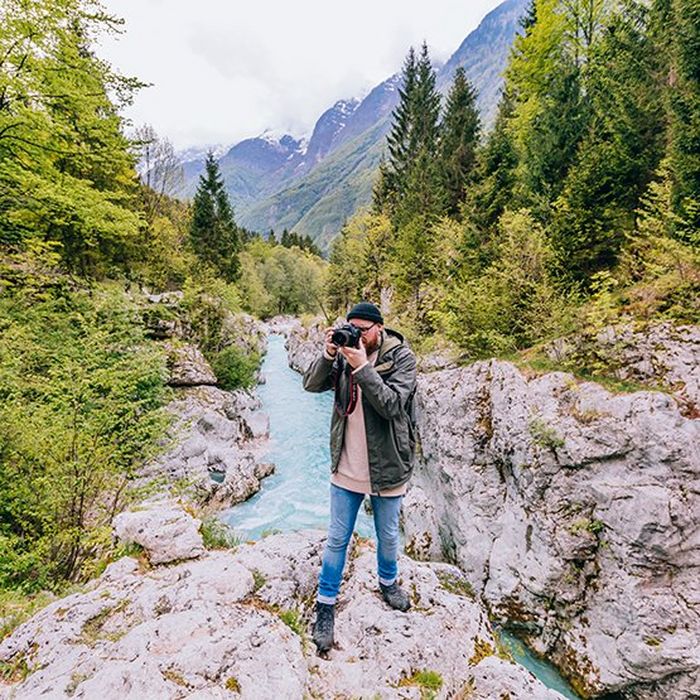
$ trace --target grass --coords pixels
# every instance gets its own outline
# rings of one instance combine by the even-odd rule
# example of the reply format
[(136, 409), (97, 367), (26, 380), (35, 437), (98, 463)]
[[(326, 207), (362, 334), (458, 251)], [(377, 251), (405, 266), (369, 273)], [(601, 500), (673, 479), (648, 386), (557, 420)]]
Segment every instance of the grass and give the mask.
[(553, 450), (559, 449), (565, 445), (565, 441), (554, 429), (547, 425), (543, 419), (539, 417), (534, 417), (529, 424), (529, 431), (535, 443), (543, 448)]
[(255, 569), (252, 572), (254, 584), (253, 593), (257, 593), (267, 582), (266, 577), (259, 570)]
[(496, 649), (488, 642), (477, 637), (474, 638), (474, 651), (469, 660), (469, 664), (472, 666), (478, 665), (483, 659), (496, 654)]
[(452, 593), (475, 600), (476, 595), (472, 585), (466, 578), (460, 575), (445, 571), (440, 571), (436, 573), (441, 587)]
[(130, 602), (129, 598), (123, 598), (115, 606), (105, 608), (95, 615), (87, 620), (84, 624), (78, 642), (93, 647), (99, 640), (104, 639), (111, 641), (116, 641), (125, 634), (129, 630), (124, 630), (107, 634), (103, 633), (104, 626), (109, 618), (123, 611), (129, 606)]
[(405, 687), (416, 686), (420, 688), (421, 696), (422, 700), (431, 700), (441, 688), (444, 682), (442, 677), (438, 672), (431, 670), (422, 670), (414, 672), (411, 676), (401, 679), (398, 683), (396, 687)]
[(580, 518), (571, 524), (568, 529), (571, 534), (577, 534), (581, 532), (587, 531), (593, 534), (597, 534), (603, 531), (605, 527), (604, 523), (600, 520), (587, 518)]
[(240, 539), (236, 534), (231, 527), (224, 523), (215, 516), (210, 516), (203, 520), (200, 529), (205, 547), (210, 550), (215, 549), (235, 549), (240, 543)]
[(232, 692), (235, 692), (240, 694), (241, 690), (240, 685), (238, 681), (235, 677), (229, 677), (226, 681), (225, 685), (226, 689)]
[(277, 612), (279, 617), (292, 631), (300, 637), (303, 638), (305, 629), (304, 623), (298, 610), (294, 609), (282, 609)]
[(9, 589), (0, 592), (0, 641), (12, 633), (19, 625), (31, 617), (40, 610), (56, 599), (55, 595), (47, 590), (32, 594), (26, 594), (16, 590)]

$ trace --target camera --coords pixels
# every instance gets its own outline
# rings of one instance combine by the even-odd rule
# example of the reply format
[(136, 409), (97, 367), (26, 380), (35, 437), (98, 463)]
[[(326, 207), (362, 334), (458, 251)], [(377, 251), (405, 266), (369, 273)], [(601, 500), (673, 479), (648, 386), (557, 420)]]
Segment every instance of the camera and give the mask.
[(359, 329), (351, 324), (345, 324), (334, 330), (331, 340), (335, 345), (359, 348), (361, 333)]

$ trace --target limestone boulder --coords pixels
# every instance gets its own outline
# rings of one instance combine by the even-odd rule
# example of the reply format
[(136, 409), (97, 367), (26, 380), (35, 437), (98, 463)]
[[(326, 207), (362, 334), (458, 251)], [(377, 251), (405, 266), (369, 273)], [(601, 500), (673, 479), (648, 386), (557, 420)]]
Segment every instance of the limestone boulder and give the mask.
[(141, 545), (145, 550), (151, 563), (158, 564), (201, 556), (205, 552), (202, 537), (199, 531), (201, 521), (191, 516), (180, 508), (166, 502), (162, 502), (140, 510), (120, 513), (113, 519), (113, 528), (116, 538), (123, 543), (135, 543)]
[[(307, 327), (303, 327), (300, 323), (292, 327), (289, 331), (285, 345), (288, 355), (289, 367), (303, 374), (310, 364), (323, 350), (325, 330), (328, 326), (327, 320), (319, 318)], [(341, 324), (343, 319), (338, 319), (336, 323)]]
[(216, 385), (218, 380), (211, 367), (197, 346), (189, 344), (177, 344), (169, 343), (163, 343), (167, 353), (167, 362), (169, 373), (168, 385), (179, 387), (206, 385)]
[(555, 341), (547, 347), (548, 356), (555, 361), (565, 360), (575, 353), (582, 351), (582, 343), (588, 343), (587, 352), (595, 352), (599, 357), (619, 379), (635, 381), (662, 386), (677, 397), (689, 415), (700, 416), (700, 326), (676, 325), (668, 321), (643, 325), (638, 327), (632, 324), (623, 324), (602, 329), (593, 342), (575, 337)]

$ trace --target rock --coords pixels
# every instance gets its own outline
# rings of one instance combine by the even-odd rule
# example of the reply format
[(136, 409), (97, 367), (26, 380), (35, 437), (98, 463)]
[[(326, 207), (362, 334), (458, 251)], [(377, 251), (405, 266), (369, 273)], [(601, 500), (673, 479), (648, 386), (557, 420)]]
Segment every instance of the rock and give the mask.
[(113, 520), (114, 533), (120, 542), (140, 544), (145, 550), (151, 563), (158, 564), (201, 556), (205, 550), (199, 529), (201, 522), (179, 508), (167, 503), (162, 503), (145, 510), (119, 513)]
[[(638, 328), (631, 324), (604, 328), (596, 337), (593, 348), (587, 351), (593, 351), (605, 362), (618, 378), (663, 386), (672, 392), (684, 404), (686, 414), (695, 417), (700, 417), (700, 328), (696, 326), (677, 326), (670, 322), (661, 322)], [(550, 358), (559, 361), (565, 360), (577, 352), (582, 352), (583, 338), (567, 338), (553, 342), (545, 349)]]
[(440, 370), (454, 368), (459, 365), (459, 354), (453, 350), (440, 350), (424, 355), (417, 357), (417, 368), (420, 373), (428, 373)]
[(215, 374), (199, 349), (193, 345), (177, 345), (165, 342), (164, 346), (168, 353), (168, 366), (170, 374), (168, 382), (171, 386), (217, 385), (217, 380)]
[[(328, 322), (324, 319), (318, 318), (307, 328), (298, 323), (289, 330), (285, 347), (288, 353), (289, 367), (303, 374), (312, 361), (321, 353), (323, 349), (325, 330), (328, 326)], [(345, 320), (338, 318), (334, 325), (341, 325)]]
[(288, 337), (292, 330), (301, 326), (300, 320), (296, 316), (284, 315), (279, 315), (265, 321), (268, 333), (274, 333), (283, 335)]
[(269, 432), (269, 419), (260, 409), (261, 401), (248, 390), (225, 391), (214, 387), (201, 386), (178, 389), (178, 397), (167, 406), (167, 410), (176, 417), (165, 440), (165, 444), (173, 446), (143, 467), (134, 485), (138, 486), (160, 481), (163, 491), (185, 492), (198, 503), (219, 507), (226, 507), (245, 500), (260, 489), (260, 479), (270, 474), (272, 465), (259, 463)]
[[(248, 314), (240, 312), (235, 314), (226, 313), (223, 319), (221, 333), (223, 347), (232, 346), (236, 347), (247, 355), (255, 354), (262, 357), (267, 351), (267, 326)], [(261, 380), (258, 375), (257, 380)]]
[(171, 698), (225, 698), (235, 693), (252, 698), (350, 697), (417, 698), (423, 696), (421, 672), (432, 672), (431, 680), (440, 684), (435, 698), (466, 697), (484, 700), (505, 697), (522, 700), (557, 700), (563, 696), (546, 688), (521, 667), (497, 655), (499, 649), (481, 603), (450, 588), (454, 567), (445, 564), (427, 565), (401, 557), (402, 578), (414, 597), (414, 608), (404, 615), (386, 607), (376, 589), (376, 551), (365, 541), (354, 546), (337, 615), (337, 644), (326, 659), (318, 658), (308, 636), (324, 533), (307, 532), (273, 536), (236, 550), (209, 552), (199, 559), (141, 572), (135, 564), (112, 564), (88, 590), (54, 601), (0, 642), (0, 662), (27, 666), (28, 677), (2, 688), (13, 698), (62, 697), (115, 699), (124, 697)]
[(458, 564), (497, 617), (522, 633), (532, 648), (556, 662), (584, 692), (594, 695), (619, 692), (626, 698), (688, 698), (700, 690), (700, 421), (685, 419), (672, 397), (655, 391), (614, 395), (594, 383), (579, 383), (570, 375), (558, 371), (528, 381), (510, 362), (489, 361), (420, 376), (417, 396), (419, 457), (414, 479), (403, 507), (407, 550), (420, 557), (440, 557)]
[(146, 298), (149, 303), (154, 304), (162, 304), (168, 307), (175, 308), (179, 307), (184, 298), (184, 293), (180, 290), (174, 290), (176, 291), (165, 292), (157, 294), (146, 293)]

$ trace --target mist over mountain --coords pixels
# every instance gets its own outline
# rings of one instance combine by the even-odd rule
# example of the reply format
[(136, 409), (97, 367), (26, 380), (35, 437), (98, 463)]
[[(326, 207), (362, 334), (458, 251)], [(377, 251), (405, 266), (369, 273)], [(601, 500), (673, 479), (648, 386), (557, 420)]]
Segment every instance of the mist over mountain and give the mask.
[[(219, 158), (219, 165), (239, 223), (249, 229), (264, 233), (285, 228), (309, 236), (325, 251), (346, 219), (371, 201), (372, 188), (391, 122), (391, 114), (398, 102), (400, 75), (396, 73), (375, 87), (360, 101), (354, 98), (339, 100), (320, 116), (308, 141), (287, 135), (278, 138), (268, 134), (245, 140), (233, 146)], [(507, 0), (485, 16), (477, 28), (468, 35), (447, 62), (437, 70), (437, 87), (444, 94), (448, 92), (456, 67), (462, 66), (478, 93), (478, 103), (484, 128), (489, 128), (494, 121), (505, 67), (511, 44), (519, 29), (519, 20), (527, 6), (529, 0)], [(184, 196), (193, 196), (203, 165), (202, 155), (194, 158), (183, 157), (185, 176)]]

